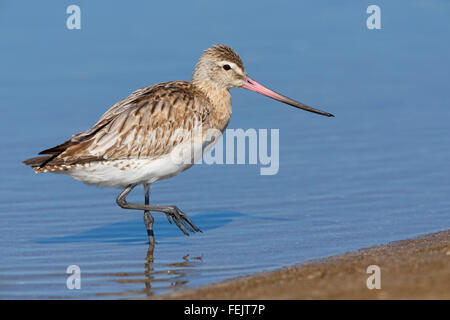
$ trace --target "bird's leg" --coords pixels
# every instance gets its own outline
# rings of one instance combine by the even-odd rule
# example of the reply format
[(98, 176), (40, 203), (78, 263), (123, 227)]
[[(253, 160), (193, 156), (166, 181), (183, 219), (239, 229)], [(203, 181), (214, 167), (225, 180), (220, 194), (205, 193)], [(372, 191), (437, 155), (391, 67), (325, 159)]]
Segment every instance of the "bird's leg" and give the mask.
[(144, 205), (140, 204), (129, 203), (126, 201), (126, 197), (136, 185), (129, 185), (120, 193), (116, 200), (117, 204), (121, 207), (127, 209), (163, 212), (167, 217), (170, 223), (174, 222), (178, 227), (185, 235), (190, 235), (185, 229), (191, 232), (201, 232), (201, 230), (196, 226), (193, 223), (182, 211), (175, 206), (151, 206), (147, 204)]
[[(149, 242), (149, 246), (154, 247), (155, 242), (153, 229), (154, 219), (149, 210), (145, 210), (144, 213), (144, 221), (147, 231)], [(146, 183), (145, 185), (144, 183), (145, 197), (145, 205), (149, 206), (149, 198), (150, 184)]]

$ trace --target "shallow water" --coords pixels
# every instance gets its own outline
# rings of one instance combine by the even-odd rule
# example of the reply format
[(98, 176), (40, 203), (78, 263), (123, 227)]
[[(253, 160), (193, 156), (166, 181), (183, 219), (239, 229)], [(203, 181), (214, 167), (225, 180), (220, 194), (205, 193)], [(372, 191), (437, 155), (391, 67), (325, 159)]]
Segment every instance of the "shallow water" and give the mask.
[[(382, 11), (382, 30), (367, 30), (365, 10), (370, 3), (324, 1), (306, 4), (284, 2), (277, 6), (270, 2), (221, 4), (199, 1), (181, 4), (118, 4), (78, 1), (82, 11), (82, 30), (68, 31), (65, 26), (67, 1), (44, 4), (4, 1), (0, 5), (0, 102), (1, 112), (0, 141), (2, 177), (0, 185), (0, 298), (133, 298), (190, 288), (235, 277), (449, 228), (450, 186), (450, 107), (449, 26), (450, 3), (442, 1), (377, 1)], [(336, 118), (329, 119), (294, 109), (256, 94), (233, 89), (233, 116), (229, 128), (275, 128), (280, 130), (280, 171), (274, 176), (261, 176), (257, 165), (199, 165), (172, 179), (153, 184), (150, 200), (156, 204), (174, 204), (183, 209), (204, 232), (187, 238), (163, 217), (156, 214), (155, 233), (158, 242), (153, 255), (149, 254), (141, 213), (125, 211), (114, 205), (118, 190), (93, 188), (61, 175), (37, 175), (19, 162), (42, 150), (60, 143), (75, 133), (89, 128), (108, 107), (137, 88), (163, 81), (189, 78), (195, 62), (202, 50), (213, 43), (225, 43), (238, 50), (251, 77), (289, 96), (335, 114)], [(67, 290), (66, 267), (77, 264), (81, 269), (81, 290)], [(143, 191), (140, 187), (130, 197), (130, 201), (143, 202)]]

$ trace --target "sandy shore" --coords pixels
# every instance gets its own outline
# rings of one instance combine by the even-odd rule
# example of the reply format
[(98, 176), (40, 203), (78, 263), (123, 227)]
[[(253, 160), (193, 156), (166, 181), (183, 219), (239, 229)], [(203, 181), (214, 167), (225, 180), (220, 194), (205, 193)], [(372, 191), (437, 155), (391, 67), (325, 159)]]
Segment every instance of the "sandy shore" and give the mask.
[[(311, 262), (294, 267), (286, 268), (271, 272), (265, 272), (250, 276), (226, 281), (192, 290), (186, 290), (160, 296), (152, 297), (158, 299), (450, 299), (450, 229), (418, 238), (390, 243), (386, 245), (368, 248), (345, 254)], [(380, 267), (381, 278), (381, 289), (368, 290), (366, 282), (371, 275), (366, 272), (369, 265), (376, 265)]]

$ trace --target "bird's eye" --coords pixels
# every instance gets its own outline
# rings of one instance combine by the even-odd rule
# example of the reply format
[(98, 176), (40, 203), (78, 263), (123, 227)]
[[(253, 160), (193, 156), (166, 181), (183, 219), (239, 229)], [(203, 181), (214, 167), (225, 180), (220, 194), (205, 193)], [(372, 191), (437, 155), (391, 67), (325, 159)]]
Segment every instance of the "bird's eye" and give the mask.
[(223, 64), (223, 69), (228, 71), (229, 70), (231, 69), (230, 65), (226, 64), (224, 66)]

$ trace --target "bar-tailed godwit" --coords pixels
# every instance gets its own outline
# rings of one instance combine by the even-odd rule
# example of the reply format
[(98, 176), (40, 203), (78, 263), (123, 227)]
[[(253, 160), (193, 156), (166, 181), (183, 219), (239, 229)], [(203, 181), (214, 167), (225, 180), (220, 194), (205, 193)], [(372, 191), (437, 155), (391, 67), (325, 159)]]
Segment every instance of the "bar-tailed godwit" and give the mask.
[[(74, 135), (67, 141), (55, 147), (39, 152), (44, 155), (28, 159), (23, 162), (32, 167), (36, 173), (49, 172), (69, 175), (90, 185), (123, 189), (116, 201), (119, 206), (126, 209), (143, 210), (145, 223), (150, 243), (154, 243), (152, 211), (165, 213), (170, 223), (174, 222), (183, 233), (201, 231), (177, 206), (154, 206), (149, 204), (149, 194), (150, 184), (174, 176), (191, 167), (194, 161), (173, 161), (175, 154), (182, 154), (187, 149), (195, 148), (191, 154), (195, 159), (216, 142), (218, 137), (207, 138), (206, 132), (210, 129), (214, 129), (221, 134), (228, 125), (232, 110), (230, 88), (242, 88), (254, 91), (295, 107), (329, 117), (334, 115), (307, 106), (268, 89), (249, 77), (246, 73), (241, 59), (237, 53), (226, 45), (216, 45), (204, 51), (193, 72), (192, 81), (174, 81), (152, 85), (135, 91), (128, 97), (112, 106), (91, 129)], [(128, 203), (125, 198), (136, 186), (142, 184), (145, 188), (145, 204)], [(196, 138), (201, 139), (201, 148), (192, 147)]]

